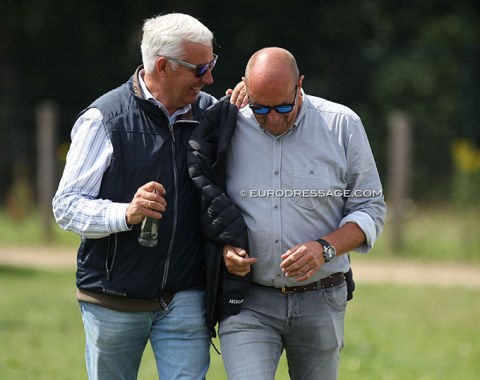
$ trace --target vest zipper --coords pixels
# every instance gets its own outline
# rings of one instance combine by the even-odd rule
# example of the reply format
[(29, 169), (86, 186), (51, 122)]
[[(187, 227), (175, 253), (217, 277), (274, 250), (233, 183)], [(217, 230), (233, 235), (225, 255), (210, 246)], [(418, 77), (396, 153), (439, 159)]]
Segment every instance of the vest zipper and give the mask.
[(112, 236), (111, 234), (108, 238), (107, 248), (106, 263), (106, 275), (108, 282), (111, 278), (111, 272), (112, 272), (116, 257), (117, 249), (117, 234), (113, 234), (114, 242), (114, 246), (112, 258), (110, 263), (109, 265), (110, 249), (110, 241)]
[(178, 169), (176, 163), (176, 143), (174, 133), (174, 126), (169, 124), (169, 128), (171, 135), (172, 161), (173, 176), (174, 178), (174, 184), (173, 188), (174, 192), (174, 199), (173, 206), (174, 210), (173, 215), (173, 223), (172, 232), (168, 249), (162, 281), (161, 288), (162, 292), (165, 288), (166, 284), (168, 275), (170, 260), (173, 249), (175, 238), (177, 224), (178, 212)]

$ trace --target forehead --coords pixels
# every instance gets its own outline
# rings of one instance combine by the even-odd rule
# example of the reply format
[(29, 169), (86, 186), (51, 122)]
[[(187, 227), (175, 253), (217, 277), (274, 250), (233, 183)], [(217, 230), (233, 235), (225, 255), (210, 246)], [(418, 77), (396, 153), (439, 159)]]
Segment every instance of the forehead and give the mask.
[(212, 44), (206, 45), (189, 41), (185, 41), (182, 45), (184, 52), (184, 54), (182, 58), (186, 60), (195, 64), (200, 64), (208, 62), (212, 59), (213, 53), (213, 48)]
[(262, 86), (250, 88), (247, 87), (248, 95), (252, 103), (270, 106), (273, 106), (286, 103), (292, 103), (294, 95), (294, 90), (296, 89), (295, 84), (291, 84), (288, 82), (283, 85), (279, 86), (275, 86), (266, 84)]

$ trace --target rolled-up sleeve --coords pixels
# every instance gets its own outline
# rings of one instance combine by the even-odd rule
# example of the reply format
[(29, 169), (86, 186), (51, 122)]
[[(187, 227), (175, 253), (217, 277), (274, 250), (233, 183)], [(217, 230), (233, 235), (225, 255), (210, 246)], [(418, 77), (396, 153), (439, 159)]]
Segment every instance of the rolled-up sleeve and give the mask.
[(347, 144), (347, 159), (348, 161), (347, 186), (349, 193), (345, 205), (344, 212), (344, 216), (340, 222), (339, 227), (349, 222), (356, 223), (366, 236), (366, 242), (354, 251), (362, 253), (366, 253), (371, 250), (384, 225), (386, 212), (386, 205), (384, 199), (382, 186), (373, 155), (363, 126), (360, 120), (356, 120), (355, 127), (349, 137)]

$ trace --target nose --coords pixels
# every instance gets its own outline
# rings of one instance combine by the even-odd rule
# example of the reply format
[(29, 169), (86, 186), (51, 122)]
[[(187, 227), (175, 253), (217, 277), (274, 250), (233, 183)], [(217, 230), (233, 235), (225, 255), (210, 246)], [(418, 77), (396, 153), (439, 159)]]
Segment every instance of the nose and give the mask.
[(214, 81), (213, 76), (211, 70), (212, 69), (208, 69), (206, 73), (201, 77), (203, 83), (208, 85), (213, 83)]
[(284, 117), (273, 109), (266, 115), (267, 117), (267, 121), (270, 123), (275, 124), (283, 120)]

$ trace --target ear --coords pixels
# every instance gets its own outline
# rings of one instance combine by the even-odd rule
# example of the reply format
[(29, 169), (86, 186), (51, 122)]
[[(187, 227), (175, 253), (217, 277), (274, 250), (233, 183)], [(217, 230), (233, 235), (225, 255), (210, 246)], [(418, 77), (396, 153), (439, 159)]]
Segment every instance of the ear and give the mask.
[(301, 75), (298, 80), (297, 85), (301, 90), (303, 82), (304, 79), (304, 75)]
[(168, 60), (164, 57), (159, 57), (156, 62), (155, 67), (156, 72), (161, 76), (163, 77), (167, 76)]

